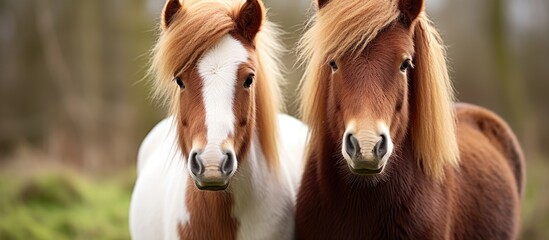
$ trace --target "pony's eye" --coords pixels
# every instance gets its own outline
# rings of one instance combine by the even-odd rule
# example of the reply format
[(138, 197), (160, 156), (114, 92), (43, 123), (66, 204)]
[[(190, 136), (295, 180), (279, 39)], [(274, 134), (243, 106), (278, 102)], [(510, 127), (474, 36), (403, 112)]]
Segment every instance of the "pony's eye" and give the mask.
[(176, 77), (175, 80), (178, 85), (181, 89), (184, 89), (185, 88), (185, 84), (183, 82), (180, 77)]
[(405, 72), (409, 69), (412, 68), (413, 68), (413, 63), (412, 65), (411, 59), (406, 59), (405, 61), (404, 59), (404, 63), (403, 61), (400, 67), (400, 71)]
[(331, 60), (329, 63), (330, 66), (334, 72), (338, 70), (338, 67), (335, 61), (336, 60)]
[(244, 85), (243, 83), (244, 88), (250, 88), (253, 83), (255, 76), (254, 74), (249, 74), (251, 75), (248, 75), (244, 82)]

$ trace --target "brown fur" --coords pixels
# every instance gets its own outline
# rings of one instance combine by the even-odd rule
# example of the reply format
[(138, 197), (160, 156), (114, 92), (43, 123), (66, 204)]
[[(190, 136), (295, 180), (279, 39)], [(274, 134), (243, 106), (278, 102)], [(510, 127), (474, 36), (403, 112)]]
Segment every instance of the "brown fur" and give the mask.
[[(375, 38), (389, 26), (402, 19), (397, 0), (385, 1), (354, 1), (330, 1), (322, 10), (318, 12), (311, 27), (305, 34), (300, 43), (302, 61), (307, 64), (301, 86), (302, 112), (304, 121), (312, 127), (311, 141), (315, 142), (318, 135), (314, 132), (323, 128), (324, 122), (318, 117), (326, 114), (324, 108), (318, 106), (326, 106), (327, 96), (325, 89), (327, 78), (326, 74), (330, 74), (326, 63), (332, 59), (341, 60), (345, 55), (346, 61), (352, 61), (360, 57)], [(401, 24), (415, 32), (415, 52), (414, 62), (417, 71), (413, 71), (414, 78), (419, 84), (411, 90), (419, 91), (412, 95), (415, 105), (409, 105), (416, 114), (410, 115), (411, 118), (418, 118), (410, 122), (415, 125), (411, 132), (414, 136), (414, 153), (426, 173), (436, 179), (441, 180), (444, 176), (444, 166), (449, 164), (457, 167), (459, 155), (455, 134), (455, 123), (452, 109), (453, 93), (446, 65), (444, 48), (438, 34), (424, 14), (420, 14), (413, 25), (409, 23)], [(430, 122), (421, 121), (421, 118), (430, 118)], [(409, 35), (414, 35), (411, 31)]]
[[(248, 38), (256, 31), (255, 39), (252, 43), (243, 42), (255, 57), (256, 79), (254, 83), (255, 87), (256, 114), (255, 120), (262, 149), (269, 162), (270, 168), (274, 170), (278, 169), (277, 135), (276, 115), (279, 111), (281, 100), (279, 85), (283, 83), (277, 54), (281, 49), (281, 45), (276, 41), (278, 33), (274, 26), (265, 19), (266, 12), (262, 4), (257, 1), (261, 10), (260, 15), (263, 19), (259, 28), (253, 22), (246, 25), (241, 23), (241, 11), (250, 7), (245, 1), (213, 0), (189, 0), (181, 2), (181, 6), (171, 18), (171, 24), (163, 28), (157, 43), (153, 50), (150, 74), (155, 76), (153, 96), (169, 108), (173, 115), (181, 111), (180, 105), (188, 105), (184, 107), (198, 107), (196, 102), (187, 102), (182, 99), (182, 92), (174, 82), (174, 77), (179, 76), (186, 81), (196, 81), (183, 77), (195, 76), (192, 72), (196, 72), (196, 64), (205, 51), (213, 46), (226, 34), (230, 34), (237, 39), (244, 40)], [(237, 26), (247, 26), (253, 30), (245, 32)], [(175, 8), (170, 3), (165, 6)], [(173, 11), (163, 10), (164, 13)]]
[[(260, 30), (262, 23), (263, 19), (263, 7), (260, 1), (246, 1), (239, 12), (238, 16), (236, 17), (236, 21), (235, 32), (242, 33), (243, 40), (249, 44), (254, 45), (254, 40), (256, 35)], [(261, 9), (262, 11), (257, 11), (254, 9)]]
[(181, 10), (181, 5), (179, 1), (180, 0), (168, 0), (165, 5), (164, 9), (162, 13), (161, 26), (163, 30), (166, 30), (171, 24), (174, 17), (177, 12)]
[[(179, 105), (178, 118), (179, 140), (182, 151), (187, 155), (194, 148), (203, 149), (206, 144), (206, 136), (207, 130), (205, 124), (205, 112), (202, 100), (202, 80), (198, 73), (197, 69), (194, 67), (192, 71), (182, 73), (180, 76), (184, 81), (186, 88), (182, 90), (179, 97), (181, 102), (188, 103)], [(250, 61), (241, 65), (238, 72), (233, 108), (235, 115), (234, 129), (236, 134), (228, 138), (226, 143), (234, 148), (239, 163), (247, 157), (247, 153), (251, 142), (252, 135), (256, 125), (256, 101), (255, 86), (248, 89), (241, 87), (249, 74), (253, 72), (251, 69), (256, 69), (255, 51), (252, 49), (247, 49), (251, 54)]]
[(215, 239), (236, 239), (238, 226), (238, 221), (231, 216), (231, 208), (226, 207), (233, 205), (231, 193), (225, 192), (209, 192), (197, 190), (192, 181), (189, 181), (186, 203), (187, 206), (193, 206), (189, 208), (190, 222), (186, 225), (180, 224), (178, 227), (180, 239), (206, 240)]
[[(524, 175), (524, 158), (515, 136), (503, 120), (487, 110), (475, 106), (459, 104), (456, 108), (452, 102), (452, 88), (448, 76), (442, 42), (424, 13), (414, 14), (415, 9), (423, 9), (423, 2), (414, 0), (380, 1), (332, 0), (319, 11), (316, 23), (305, 36), (302, 45), (305, 59), (309, 65), (303, 80), (303, 115), (312, 128), (308, 157), (297, 201), (296, 212), (297, 235), (301, 239), (515, 239), (518, 233), (521, 197)], [(388, 124), (395, 149), (381, 174), (373, 176), (358, 175), (350, 172), (341, 152), (342, 136), (349, 121), (356, 121), (360, 128), (366, 128), (375, 120)], [(342, 31), (344, 24), (337, 23), (332, 11), (340, 12), (343, 8), (386, 16), (366, 16), (363, 20), (357, 12), (352, 20), (367, 25), (371, 18), (375, 26), (365, 25), (361, 30), (352, 25)], [(349, 32), (354, 40), (362, 44), (365, 38), (369, 39), (364, 46), (348, 43), (348, 39), (331, 38), (330, 32)], [(404, 74), (399, 69), (400, 63), (410, 56), (415, 66)], [(339, 68), (333, 72), (327, 63), (333, 59)], [(340, 44), (344, 49), (329, 50), (333, 44)], [(379, 19), (393, 19), (380, 28), (377, 24), (385, 22)], [(335, 14), (345, 22), (346, 16)], [(394, 17), (394, 9), (402, 13)], [(328, 29), (331, 23), (336, 25), (334, 29)], [(414, 17), (407, 19), (401, 14)], [(323, 35), (320, 30), (329, 32)]]
[(203, 98), (201, 90), (203, 86), (197, 71), (193, 71), (188, 73), (184, 73), (179, 76), (183, 79), (185, 79), (186, 89), (179, 94), (180, 102), (193, 103), (195, 104), (181, 104), (177, 115), (177, 123), (179, 134), (177, 135), (182, 152), (186, 153), (187, 157), (193, 146), (193, 143), (203, 147), (206, 143), (206, 136), (207, 130), (205, 124), (205, 110), (202, 104), (197, 103), (201, 103)]
[[(277, 53), (281, 50), (280, 44), (276, 41), (278, 33), (272, 24), (265, 19), (266, 10), (260, 0), (235, 1), (229, 0), (168, 0), (163, 11), (161, 21), (161, 32), (157, 43), (153, 50), (150, 74), (154, 76), (154, 97), (169, 107), (171, 114), (176, 115), (178, 139), (181, 150), (186, 157), (193, 148), (202, 148), (206, 143), (205, 112), (202, 93), (202, 81), (196, 66), (202, 55), (223, 37), (228, 34), (244, 44), (250, 57), (248, 61), (239, 66), (234, 101), (235, 127), (235, 135), (229, 137), (225, 144), (233, 147), (239, 164), (246, 158), (253, 135), (257, 134), (268, 165), (272, 171), (277, 172), (278, 168), (277, 134), (276, 115), (279, 111), (280, 97), (279, 86), (282, 82)], [(191, 216), (189, 224), (176, 226), (182, 239), (236, 239), (238, 224), (231, 214), (233, 203), (230, 187), (226, 191), (216, 192), (199, 191), (194, 185), (193, 181), (189, 176), (189, 184), (187, 188), (186, 205)], [(251, 73), (255, 74), (255, 81), (249, 89), (243, 87), (244, 82)], [(174, 80), (178, 76), (186, 86), (181, 90)]]
[[(524, 188), (524, 177), (525, 173), (524, 164), (524, 157), (518, 141), (512, 132), (511, 128), (499, 117), (493, 113), (477, 106), (463, 103), (455, 104), (460, 126), (461, 125), (469, 125), (484, 135), (485, 139), (492, 145), (508, 164), (510, 166), (517, 183), (517, 188), (522, 196)], [(471, 138), (466, 140), (474, 144), (475, 140)]]

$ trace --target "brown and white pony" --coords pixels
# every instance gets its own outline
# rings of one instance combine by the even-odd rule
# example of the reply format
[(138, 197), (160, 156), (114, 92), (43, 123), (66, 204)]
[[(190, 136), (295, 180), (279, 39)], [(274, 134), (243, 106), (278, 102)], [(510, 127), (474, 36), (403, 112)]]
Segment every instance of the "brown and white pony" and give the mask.
[[(294, 211), (295, 193), (301, 174), (301, 163), (308, 129), (299, 121), (288, 116), (278, 114), (280, 72), (276, 57), (279, 47), (272, 25), (265, 18), (265, 10), (260, 0), (235, 1), (211, 0), (168, 0), (162, 13), (161, 32), (153, 52), (152, 73), (156, 75), (155, 86), (156, 96), (170, 104), (173, 116), (162, 121), (148, 134), (140, 149), (138, 159), (138, 178), (133, 192), (130, 213), (130, 227), (132, 238), (137, 239), (291, 239), (294, 235)], [(279, 130), (277, 125), (284, 125), (284, 131)]]
[(301, 52), (307, 66), (302, 85), (302, 109), (305, 121), (311, 129), (307, 160), (296, 204), (296, 233), (300, 239), (512, 239), (517, 237), (519, 226), (520, 201), (523, 189), (524, 171), (524, 159), (516, 138), (506, 123), (493, 113), (477, 106), (453, 103), (453, 92), (446, 65), (444, 45), (425, 13), (423, 0), (318, 0), (319, 9), (311, 26), (301, 41)]

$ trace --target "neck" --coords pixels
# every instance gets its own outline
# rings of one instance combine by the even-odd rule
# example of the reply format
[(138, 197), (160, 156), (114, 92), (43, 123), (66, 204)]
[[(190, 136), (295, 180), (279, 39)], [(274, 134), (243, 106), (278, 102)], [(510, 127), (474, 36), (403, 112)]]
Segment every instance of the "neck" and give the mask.
[[(410, 138), (400, 142), (395, 142), (395, 151), (387, 163), (381, 176), (376, 177), (356, 175), (351, 172), (336, 145), (334, 139), (324, 138), (310, 146), (315, 146), (315, 151), (309, 156), (307, 171), (302, 180), (302, 186), (307, 186), (305, 193), (300, 192), (297, 209), (298, 219), (305, 218), (301, 225), (307, 230), (307, 225), (312, 223), (311, 216), (315, 216), (320, 219), (329, 219), (329, 223), (315, 220), (322, 229), (328, 227), (335, 222), (339, 223), (337, 230), (339, 234), (345, 234), (351, 238), (383, 239), (400, 238), (443, 238), (432, 234), (445, 233), (447, 228), (435, 229), (431, 228), (438, 221), (445, 221), (450, 210), (448, 197), (450, 193), (449, 187), (437, 184), (424, 174), (417, 162), (412, 151)], [(435, 214), (426, 214), (432, 213), (433, 209), (441, 210)]]
[(189, 212), (190, 218), (186, 225), (179, 225), (179, 234), (181, 239), (202, 239), (206, 237), (213, 239), (224, 239), (230, 236), (228, 239), (235, 239), (238, 226), (237, 220), (233, 218), (231, 211), (231, 207), (233, 203), (232, 193), (224, 191), (215, 192), (198, 190), (191, 179), (188, 180), (187, 192), (185, 202)]
[[(286, 205), (285, 198), (292, 204), (288, 197), (289, 193), (278, 178), (273, 169), (269, 169), (267, 161), (262, 153), (258, 138), (254, 136), (247, 158), (242, 161), (227, 190), (217, 192), (199, 191), (190, 180), (186, 200), (190, 215), (190, 221), (186, 226), (180, 227), (180, 235), (186, 239), (193, 239), (202, 236), (212, 239), (225, 239), (229, 236), (243, 238), (253, 238), (259, 234), (269, 234), (269, 224), (277, 217), (272, 215), (281, 209), (280, 204)], [(250, 236), (250, 231), (254, 232)]]

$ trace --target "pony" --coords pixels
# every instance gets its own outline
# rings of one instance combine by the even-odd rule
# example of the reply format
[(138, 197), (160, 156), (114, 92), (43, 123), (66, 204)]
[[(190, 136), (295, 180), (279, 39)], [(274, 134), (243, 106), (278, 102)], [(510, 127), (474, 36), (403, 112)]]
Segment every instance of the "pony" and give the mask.
[(133, 239), (291, 239), (294, 235), (294, 211), (295, 197), (301, 174), (305, 143), (308, 129), (302, 122), (286, 115), (279, 114), (281, 73), (277, 56), (281, 49), (276, 40), (277, 32), (275, 26), (266, 19), (266, 10), (259, 0), (234, 1), (226, 0), (167, 0), (161, 16), (161, 31), (151, 59), (151, 72), (154, 76), (154, 96), (171, 110), (171, 115), (156, 125), (143, 141), (138, 154), (138, 175), (132, 196), (130, 211), (130, 231)]
[(516, 137), (506, 123), (492, 112), (477, 106), (455, 102), (446, 62), (445, 50), (442, 40), (425, 13), (423, 0), (317, 0), (318, 10), (300, 42), (300, 55), (306, 67), (301, 86), (301, 108), (304, 122), (310, 126), (310, 138), (305, 167), (296, 203), (296, 234), (299, 239), (512, 239), (517, 237), (524, 176), (524, 158)]

